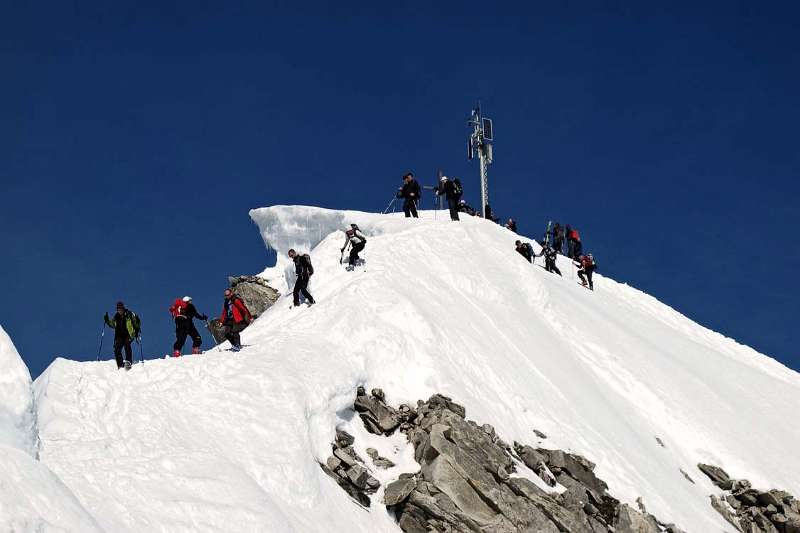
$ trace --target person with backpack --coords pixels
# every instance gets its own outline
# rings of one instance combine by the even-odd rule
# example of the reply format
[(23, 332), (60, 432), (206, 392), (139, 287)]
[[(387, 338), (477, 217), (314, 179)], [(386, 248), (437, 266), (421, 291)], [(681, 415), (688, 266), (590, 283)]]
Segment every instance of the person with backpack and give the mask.
[(582, 254), (582, 245), (579, 234), (577, 230), (573, 228), (568, 236), (570, 240), (573, 255), (573, 259), (579, 260)]
[(517, 225), (515, 221), (513, 219), (509, 218), (505, 226), (507, 229), (515, 233), (517, 233)]
[(489, 204), (486, 204), (485, 209), (485, 215), (486, 220), (489, 220), (495, 223), (498, 223), (499, 219), (498, 217), (495, 217)]
[(476, 213), (475, 209), (468, 205), (465, 200), (464, 201), (463, 199), (459, 201), (459, 205), (458, 210), (461, 213), (465, 213), (471, 216), (475, 216), (477, 214)]
[(587, 281), (589, 290), (593, 290), (592, 273), (598, 268), (597, 264), (594, 260), (592, 254), (579, 256), (578, 263), (573, 263), (576, 267), (580, 267), (577, 273), (583, 286), (587, 286)]
[(518, 239), (515, 243), (515, 247), (516, 251), (526, 259), (529, 263), (533, 262), (534, 253), (530, 243), (523, 243)]
[(557, 253), (563, 253), (564, 232), (564, 228), (557, 222), (553, 225), (553, 247)]
[(192, 354), (196, 355), (201, 353), (200, 347), (202, 343), (202, 339), (193, 322), (193, 317), (203, 321), (207, 321), (208, 316), (199, 314), (192, 302), (192, 298), (189, 295), (175, 300), (169, 310), (175, 321), (176, 333), (176, 340), (173, 346), (173, 357), (180, 357), (182, 349), (188, 335), (192, 340)]
[(252, 320), (252, 316), (242, 299), (236, 295), (229, 287), (224, 292), (224, 301), (221, 315), (219, 319), (224, 329), (224, 336), (231, 344), (233, 352), (241, 350), (240, 332), (246, 328)]
[(302, 292), (308, 306), (314, 305), (316, 302), (308, 290), (308, 284), (314, 272), (309, 254), (299, 254), (293, 249), (289, 249), (288, 256), (293, 260), (295, 267), (296, 279), (293, 291), (293, 301), (294, 307), (300, 306), (299, 296)]
[(560, 271), (556, 265), (557, 254), (556, 250), (552, 247), (544, 240), (541, 244), (542, 248), (541, 252), (534, 257), (539, 257), (544, 256), (545, 262), (545, 269), (549, 272), (554, 272), (560, 276), (562, 275)]
[(437, 196), (444, 195), (447, 201), (450, 215), (452, 221), (459, 221), (458, 208), (459, 202), (463, 193), (460, 181), (458, 178), (451, 180), (446, 176), (441, 176), (438, 188), (434, 190)]
[[(114, 340), (114, 354), (118, 369), (125, 367), (126, 371), (131, 369), (132, 363), (132, 349), (131, 345), (132, 341), (138, 339), (141, 327), (141, 322), (138, 316), (130, 310), (126, 309), (123, 302), (119, 301), (116, 305), (116, 312), (111, 319), (106, 311), (104, 315), (104, 323), (109, 327), (113, 329), (115, 333)], [(124, 363), (122, 357), (122, 349), (125, 348), (125, 358)]]
[(356, 224), (351, 224), (349, 229), (346, 230), (345, 235), (346, 239), (345, 244), (340, 251), (343, 255), (348, 246), (350, 246), (350, 252), (347, 270), (352, 271), (355, 267), (359, 259), (359, 254), (365, 247), (367, 239)]
[(397, 198), (404, 198), (403, 209), (406, 218), (413, 217), (418, 219), (417, 204), (420, 198), (420, 187), (418, 183), (414, 178), (413, 173), (409, 172), (403, 176), (403, 186), (397, 191)]

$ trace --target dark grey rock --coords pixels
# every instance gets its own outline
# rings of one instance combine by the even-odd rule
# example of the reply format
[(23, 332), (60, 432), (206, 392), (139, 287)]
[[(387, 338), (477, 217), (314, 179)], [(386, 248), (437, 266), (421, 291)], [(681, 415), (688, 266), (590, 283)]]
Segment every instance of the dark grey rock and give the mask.
[(708, 476), (715, 485), (724, 490), (731, 490), (733, 487), (733, 481), (724, 470), (716, 466), (699, 463), (697, 466), (706, 476)]
[(782, 506), (782, 499), (778, 499), (772, 492), (760, 492), (757, 496), (757, 500), (758, 504), (765, 507), (771, 505), (774, 507)]
[[(378, 389), (374, 389), (380, 392), (381, 397), (362, 394), (357, 395), (354, 405), (355, 410), (358, 412), (368, 431), (375, 434), (380, 434), (391, 435), (400, 424), (401, 418), (398, 412), (394, 409), (386, 405), (382, 399), (383, 392)], [(364, 388), (359, 388), (362, 393)]]
[(533, 431), (535, 435), (541, 439), (547, 439), (547, 435), (540, 431), (536, 429), (533, 430)]
[(390, 506), (396, 505), (404, 501), (415, 488), (417, 484), (416, 480), (413, 478), (399, 479), (387, 485), (384, 494), (384, 501), (385, 505)]
[(336, 434), (335, 443), (337, 447), (344, 448), (353, 445), (355, 441), (355, 438), (344, 430), (337, 429)]
[(614, 526), (616, 533), (662, 533), (658, 524), (652, 516), (645, 515), (635, 510), (626, 504), (620, 505), (620, 508)]

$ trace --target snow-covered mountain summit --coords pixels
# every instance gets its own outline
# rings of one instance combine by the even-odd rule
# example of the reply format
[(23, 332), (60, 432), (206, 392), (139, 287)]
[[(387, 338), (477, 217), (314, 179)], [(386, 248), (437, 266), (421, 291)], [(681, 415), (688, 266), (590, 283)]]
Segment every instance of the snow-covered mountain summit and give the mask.
[[(762, 487), (779, 487), (800, 494), (800, 427), (793, 421), (800, 407), (800, 375), (767, 357), (699, 325), (638, 290), (596, 274), (594, 293), (580, 286), (568, 259), (559, 257), (563, 278), (528, 263), (513, 250), (517, 235), (484, 220), (468, 217), (456, 224), (425, 211), (421, 219), (304, 207), (276, 206), (250, 212), (268, 246), (278, 251), (278, 264), (262, 274), (285, 295), (292, 282), (286, 249), (310, 252), (316, 270), (310, 287), (318, 305), (291, 309), (291, 295), (283, 297), (241, 335), (245, 348), (239, 353), (211, 350), (200, 356), (148, 361), (123, 374), (112, 362), (90, 363), (56, 360), (33, 384), (39, 461), (74, 499), (69, 516), (54, 502), (41, 516), (51, 527), (78, 531), (86, 523), (107, 531), (195, 531), (398, 532), (398, 526), (375, 494), (370, 510), (359, 508), (318, 466), (330, 453), (336, 427), (348, 430), (362, 449), (371, 445), (398, 465), (375, 474), (383, 484), (417, 468), (412, 449), (400, 434), (381, 440), (368, 433), (351, 409), (356, 387), (381, 387), (392, 404), (412, 403), (440, 392), (465, 405), (468, 418), (490, 423), (506, 441), (535, 442), (534, 427), (549, 435), (543, 445), (575, 451), (593, 461), (613, 496), (627, 503), (641, 497), (650, 512), (693, 533), (732, 529), (707, 503), (714, 486), (695, 469), (698, 462), (722, 465), (730, 474)], [(365, 268), (346, 273), (339, 262), (345, 224), (356, 222), (368, 238)], [(16, 523), (13, 499), (0, 495), (0, 526)], [(18, 405), (24, 388), (0, 405)], [(0, 456), (0, 473), (9, 460)]]

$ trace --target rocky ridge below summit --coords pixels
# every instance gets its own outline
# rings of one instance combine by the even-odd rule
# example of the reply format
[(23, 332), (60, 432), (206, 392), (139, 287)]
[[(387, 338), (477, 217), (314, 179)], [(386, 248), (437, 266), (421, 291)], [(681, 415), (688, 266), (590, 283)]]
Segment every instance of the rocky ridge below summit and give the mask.
[[(606, 483), (594, 474), (595, 465), (581, 456), (564, 451), (539, 448), (516, 442), (511, 446), (501, 439), (491, 425), (467, 420), (465, 408), (447, 397), (436, 394), (412, 407), (406, 404), (395, 408), (387, 404), (382, 389), (373, 389), (369, 395), (359, 386), (353, 407), (370, 433), (387, 436), (401, 431), (413, 446), (415, 458), (420, 466), (419, 472), (405, 473), (385, 487), (383, 504), (393, 513), (401, 530), (407, 533), (488, 533), (683, 533), (676, 525), (664, 523), (646, 511), (641, 499), (637, 500), (638, 510), (608, 495)], [(332, 456), (321, 466), (352, 498), (367, 507), (379, 484), (363, 460), (352, 449), (353, 437), (338, 430)], [(535, 435), (545, 438), (538, 430)]]

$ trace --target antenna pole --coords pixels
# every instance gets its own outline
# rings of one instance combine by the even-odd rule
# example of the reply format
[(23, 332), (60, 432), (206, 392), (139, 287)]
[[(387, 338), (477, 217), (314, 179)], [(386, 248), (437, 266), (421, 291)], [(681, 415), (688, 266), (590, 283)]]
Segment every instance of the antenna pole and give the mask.
[(472, 112), (468, 125), (474, 127), (468, 142), (469, 153), (467, 158), (472, 159), (472, 154), (477, 150), (479, 161), (479, 168), (481, 183), (481, 211), (483, 218), (486, 218), (486, 207), (489, 202), (488, 175), (488, 167), (492, 162), (492, 154), (491, 143), (493, 139), (493, 135), (491, 121), (482, 117), (480, 107), (480, 103), (478, 103)]

